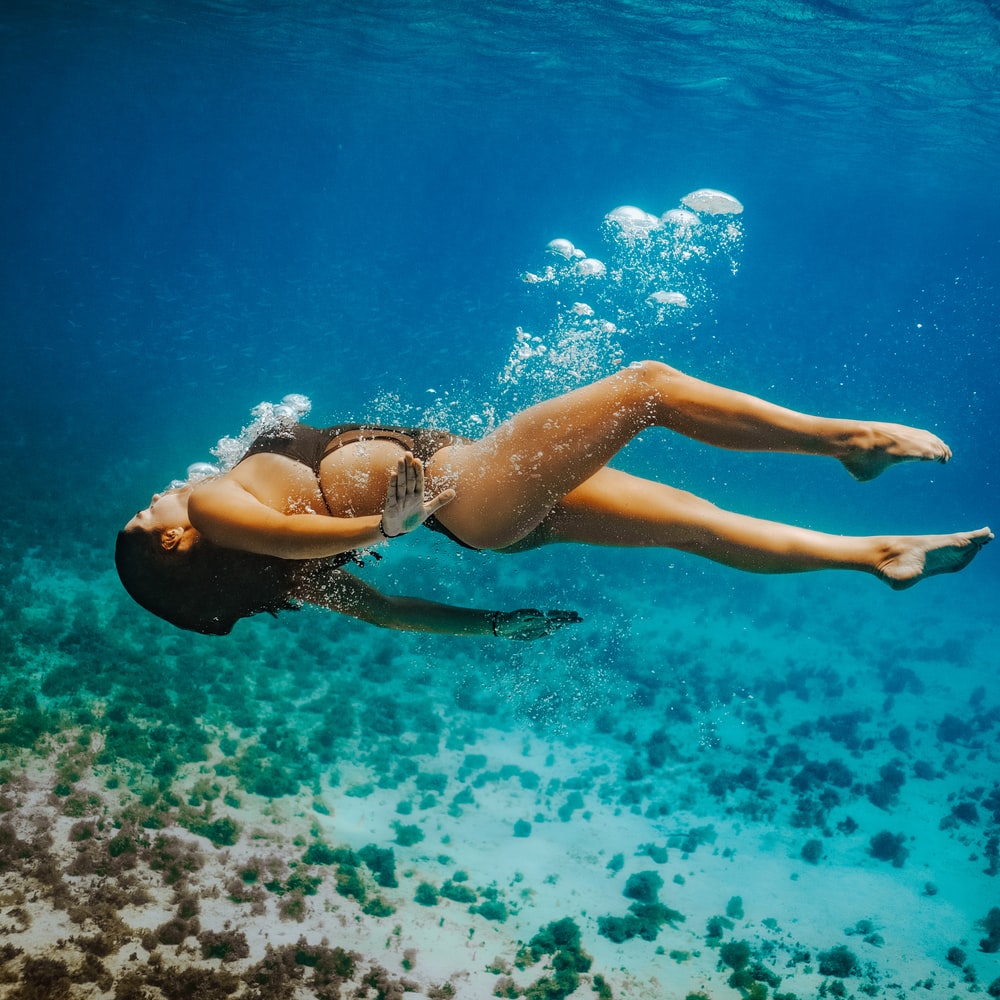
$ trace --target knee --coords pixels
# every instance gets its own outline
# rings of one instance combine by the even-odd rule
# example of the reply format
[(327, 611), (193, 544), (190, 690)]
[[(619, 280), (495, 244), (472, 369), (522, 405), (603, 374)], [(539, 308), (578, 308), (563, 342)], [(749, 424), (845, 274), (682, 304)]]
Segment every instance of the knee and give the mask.
[(678, 369), (656, 360), (646, 360), (632, 363), (624, 372), (633, 377), (632, 383), (633, 389), (638, 389), (638, 393), (642, 400), (665, 404), (676, 394), (677, 387), (690, 377)]
[(645, 360), (632, 362), (627, 370), (636, 372), (641, 377), (651, 382), (660, 383), (664, 380), (674, 380), (687, 377), (682, 371), (657, 360)]

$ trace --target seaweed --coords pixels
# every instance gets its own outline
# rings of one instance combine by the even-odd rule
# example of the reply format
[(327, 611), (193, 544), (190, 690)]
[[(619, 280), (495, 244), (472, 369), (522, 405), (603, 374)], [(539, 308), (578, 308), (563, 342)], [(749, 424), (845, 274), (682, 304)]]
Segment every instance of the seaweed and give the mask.
[(151, 960), (147, 967), (145, 978), (147, 983), (158, 988), (168, 1000), (186, 1000), (195, 996), (200, 1000), (224, 1000), (238, 990), (240, 980), (233, 974), (226, 970), (201, 969), (194, 967), (182, 967), (166, 966)]
[(418, 843), (424, 839), (424, 832), (420, 827), (414, 824), (403, 825), (397, 821), (392, 824), (396, 832), (395, 841), (398, 845), (406, 847), (412, 846)]
[(419, 882), (413, 899), (420, 905), (428, 907), (437, 905), (439, 901), (439, 894), (436, 888), (432, 884), (425, 882)]
[(508, 916), (508, 909), (505, 903), (499, 900), (485, 900), (473, 909), (474, 911), (486, 919), (496, 922), (501, 923), (505, 922)]
[(64, 960), (45, 957), (26, 956), (22, 970), (22, 987), (10, 996), (12, 1000), (51, 1000), (58, 997), (70, 997), (71, 981), (68, 964)]
[(974, 730), (972, 725), (960, 718), (949, 713), (944, 716), (937, 727), (937, 739), (943, 743), (951, 743), (966, 744), (974, 737)]
[(946, 954), (946, 959), (949, 963), (958, 967), (962, 967), (966, 961), (966, 952), (960, 947), (954, 946), (949, 948)]
[(604, 915), (598, 918), (598, 933), (617, 944), (637, 937), (650, 941), (655, 941), (664, 923), (672, 925), (685, 920), (684, 915), (658, 902), (658, 894), (663, 885), (663, 880), (656, 872), (648, 870), (632, 874), (627, 881), (622, 895), (634, 900), (625, 916)]
[(196, 835), (205, 837), (217, 848), (236, 844), (240, 835), (240, 826), (235, 820), (227, 816), (214, 820), (210, 819), (210, 810), (207, 806), (205, 813), (199, 816), (190, 816), (180, 815), (179, 820), (187, 830)]
[(462, 806), (475, 804), (474, 794), (469, 786), (464, 786), (453, 798), (448, 809), (449, 815), (456, 817), (462, 816), (463, 811)]
[(893, 834), (888, 831), (882, 831), (871, 838), (869, 848), (869, 854), (876, 859), (893, 863), (893, 867), (902, 868), (909, 854), (908, 850), (904, 845), (906, 838), (904, 834)]
[(991, 834), (987, 839), (983, 849), (983, 853), (989, 860), (988, 866), (984, 869), (984, 873), (990, 876), (996, 876), (1000, 871), (1000, 835), (996, 834)]
[(690, 854), (695, 852), (699, 846), (710, 844), (716, 840), (717, 835), (713, 824), (699, 827), (694, 827), (685, 832), (680, 832), (669, 835), (667, 839), (667, 847), (678, 849), (685, 854)]
[(866, 786), (866, 793), (870, 801), (879, 808), (887, 810), (896, 804), (899, 792), (905, 783), (905, 773), (898, 761), (891, 761), (882, 766), (879, 772), (880, 778), (878, 782)]
[(719, 951), (719, 961), (737, 971), (744, 968), (749, 962), (753, 954), (750, 944), (744, 940), (734, 940), (721, 945)]
[(359, 850), (358, 857), (369, 868), (377, 884), (384, 888), (394, 888), (398, 886), (395, 870), (395, 855), (392, 848), (380, 848), (373, 844), (369, 844)]
[(415, 784), (418, 791), (423, 792), (434, 792), (438, 794), (444, 794), (448, 781), (447, 775), (443, 773), (430, 773), (422, 772), (415, 775)]
[(817, 722), (818, 728), (828, 734), (832, 740), (843, 744), (853, 752), (861, 749), (862, 741), (858, 731), (859, 725), (870, 720), (871, 716), (871, 711), (857, 710), (853, 712), (837, 714), (829, 717), (821, 717)]
[(679, 756), (677, 750), (671, 742), (665, 729), (659, 728), (651, 734), (645, 745), (649, 765), (654, 768), (662, 767), (669, 759), (675, 759)]
[(837, 945), (827, 951), (820, 952), (817, 957), (819, 971), (821, 975), (845, 978), (858, 975), (861, 969), (860, 963), (856, 955), (844, 945)]
[[(285, 880), (274, 879), (265, 883), (264, 888), (278, 896), (291, 895), (316, 895), (323, 878), (318, 875), (305, 874), (300, 870), (293, 870)], [(338, 891), (340, 891), (340, 881), (338, 876)]]
[(249, 944), (245, 933), (241, 931), (230, 930), (219, 932), (206, 930), (197, 935), (197, 939), (201, 948), (202, 957), (206, 959), (215, 958), (225, 963), (250, 957)]
[(628, 878), (623, 893), (625, 897), (645, 903), (651, 903), (657, 900), (659, 891), (663, 885), (663, 880), (659, 874), (651, 870), (647, 870), (635, 873)]
[(60, 720), (57, 714), (43, 711), (35, 707), (26, 706), (24, 710), (17, 712), (8, 719), (0, 723), (0, 743), (19, 748), (30, 749), (35, 748), (44, 735), (59, 730)]
[(457, 884), (457, 879), (453, 879), (445, 881), (440, 890), (440, 895), (456, 902), (469, 904), (475, 903), (478, 897), (476, 892), (463, 884)]
[(980, 950), (986, 953), (995, 953), (1000, 951), (1000, 907), (994, 907), (976, 924), (987, 932), (987, 936), (979, 941)]
[(661, 865), (666, 864), (668, 860), (668, 852), (666, 846), (657, 845), (652, 843), (648, 843), (640, 846), (639, 853), (648, 857), (655, 863)]
[(328, 865), (344, 863), (356, 867), (358, 863), (358, 858), (354, 851), (347, 847), (334, 848), (317, 840), (308, 847), (302, 858), (303, 863), (311, 865), (319, 864)]
[(570, 794), (565, 802), (558, 810), (558, 817), (564, 822), (568, 822), (572, 817), (574, 811), (583, 809), (585, 804), (582, 794), (578, 791), (574, 790)]
[[(233, 772), (242, 787), (248, 791), (269, 798), (277, 798), (298, 793), (301, 781), (283, 765), (287, 763), (287, 758), (269, 751), (262, 744), (251, 744), (237, 757), (233, 766)], [(298, 753), (298, 748), (294, 747), (294, 752)]]
[(580, 930), (572, 918), (567, 917), (557, 921), (552, 921), (539, 930), (519, 952), (515, 963), (521, 968), (539, 961), (545, 955), (551, 955), (550, 965), (554, 973), (550, 976), (543, 976), (522, 991), (520, 995), (528, 1000), (563, 1000), (578, 989), (580, 982), (580, 973), (588, 972), (593, 960), (581, 947)]
[(822, 841), (814, 838), (806, 841), (800, 851), (800, 855), (807, 863), (815, 865), (823, 858), (824, 849)]
[(598, 931), (600, 935), (618, 943), (638, 937), (648, 941), (655, 941), (663, 925), (668, 923), (672, 926), (685, 919), (683, 915), (659, 902), (652, 903), (633, 903), (624, 917), (604, 916), (598, 918)]
[(145, 858), (151, 870), (162, 872), (165, 885), (173, 885), (182, 881), (189, 875), (202, 867), (204, 859), (197, 847), (193, 844), (185, 844), (176, 837), (158, 834), (144, 852)]
[(951, 815), (956, 820), (971, 825), (978, 824), (980, 818), (976, 804), (970, 801), (962, 801), (952, 806)]

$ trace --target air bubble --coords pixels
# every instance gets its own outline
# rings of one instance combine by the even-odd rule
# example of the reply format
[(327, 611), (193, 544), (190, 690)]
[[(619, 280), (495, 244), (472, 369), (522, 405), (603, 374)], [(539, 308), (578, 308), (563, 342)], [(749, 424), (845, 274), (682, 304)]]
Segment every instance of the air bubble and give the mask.
[(621, 235), (628, 239), (637, 239), (648, 238), (649, 234), (660, 226), (660, 220), (655, 216), (635, 206), (623, 205), (612, 210), (606, 217), (606, 222), (620, 230)]
[(569, 240), (559, 238), (551, 240), (547, 245), (545, 249), (551, 253), (559, 255), (568, 260), (573, 257), (575, 249), (574, 245)]
[(207, 478), (218, 474), (220, 470), (216, 465), (206, 462), (195, 462), (188, 466), (186, 471), (188, 482), (193, 482)]
[(603, 277), (606, 273), (606, 267), (603, 262), (595, 258), (585, 258), (576, 263), (576, 270), (578, 274), (584, 277)]
[(688, 208), (700, 213), (710, 215), (739, 214), (743, 212), (743, 205), (734, 197), (724, 192), (715, 189), (703, 188), (692, 192), (682, 198), (680, 202)]

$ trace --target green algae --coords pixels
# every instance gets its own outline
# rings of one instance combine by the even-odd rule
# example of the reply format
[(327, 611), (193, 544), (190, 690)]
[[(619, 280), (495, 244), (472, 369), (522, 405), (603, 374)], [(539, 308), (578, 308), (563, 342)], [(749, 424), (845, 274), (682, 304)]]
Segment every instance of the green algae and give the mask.
[(520, 995), (531, 1000), (563, 1000), (580, 987), (580, 974), (588, 972), (592, 964), (592, 958), (582, 949), (580, 929), (572, 918), (567, 917), (545, 924), (518, 953), (514, 963), (523, 970), (549, 956), (549, 964), (553, 971), (551, 975), (544, 975), (527, 987)]

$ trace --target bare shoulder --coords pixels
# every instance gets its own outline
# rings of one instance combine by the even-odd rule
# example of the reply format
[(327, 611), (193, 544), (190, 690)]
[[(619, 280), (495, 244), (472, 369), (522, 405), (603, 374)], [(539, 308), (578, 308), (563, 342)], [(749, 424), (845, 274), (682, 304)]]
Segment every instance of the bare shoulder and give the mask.
[(245, 498), (255, 499), (238, 479), (231, 473), (198, 483), (191, 492), (189, 499), (189, 512), (212, 512), (231, 503), (239, 503)]
[(283, 517), (281, 513), (263, 503), (234, 478), (224, 476), (217, 479), (199, 484), (191, 493), (188, 503), (188, 515), (193, 527), (212, 542), (229, 547), (254, 549), (253, 545), (247, 545), (248, 535), (254, 535), (263, 530), (272, 530)]

